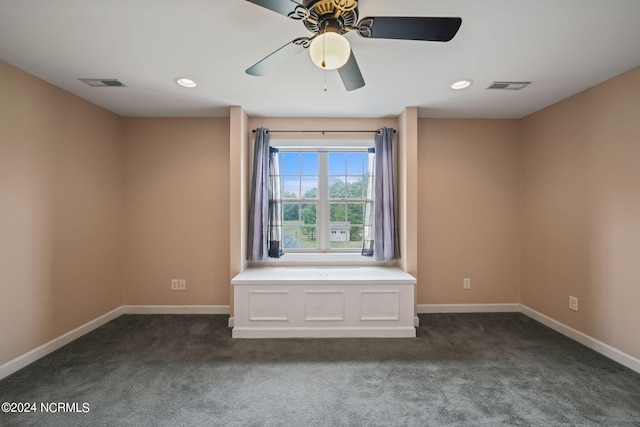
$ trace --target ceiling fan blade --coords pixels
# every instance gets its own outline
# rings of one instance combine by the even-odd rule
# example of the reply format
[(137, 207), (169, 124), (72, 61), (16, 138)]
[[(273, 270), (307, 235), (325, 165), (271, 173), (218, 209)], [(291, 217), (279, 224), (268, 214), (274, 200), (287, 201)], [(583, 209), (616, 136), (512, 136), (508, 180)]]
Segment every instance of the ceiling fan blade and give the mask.
[(280, 14), (296, 19), (303, 19), (308, 16), (309, 12), (305, 7), (298, 3), (291, 0), (247, 0), (249, 2), (273, 11)]
[(352, 51), (347, 62), (347, 63), (340, 68), (338, 70), (341, 79), (347, 91), (352, 91), (361, 87), (365, 86), (365, 83), (359, 67), (354, 55)]
[(306, 38), (300, 38), (293, 40), (269, 55), (252, 66), (245, 71), (248, 74), (255, 76), (264, 76), (280, 65), (302, 52), (309, 44), (310, 39), (305, 37)]
[(362, 37), (369, 38), (414, 40), (448, 42), (457, 34), (463, 20), (458, 17), (366, 17), (357, 24), (358, 32)]

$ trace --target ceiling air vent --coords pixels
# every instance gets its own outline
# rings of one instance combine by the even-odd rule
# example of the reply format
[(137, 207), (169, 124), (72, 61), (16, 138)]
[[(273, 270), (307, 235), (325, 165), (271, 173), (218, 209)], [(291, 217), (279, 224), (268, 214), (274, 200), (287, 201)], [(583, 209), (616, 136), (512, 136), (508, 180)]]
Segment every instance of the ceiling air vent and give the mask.
[(95, 87), (126, 87), (126, 85), (117, 79), (88, 79), (82, 78), (78, 79), (90, 86)]
[(494, 82), (486, 89), (509, 90), (520, 90), (527, 86), (531, 84), (531, 82)]

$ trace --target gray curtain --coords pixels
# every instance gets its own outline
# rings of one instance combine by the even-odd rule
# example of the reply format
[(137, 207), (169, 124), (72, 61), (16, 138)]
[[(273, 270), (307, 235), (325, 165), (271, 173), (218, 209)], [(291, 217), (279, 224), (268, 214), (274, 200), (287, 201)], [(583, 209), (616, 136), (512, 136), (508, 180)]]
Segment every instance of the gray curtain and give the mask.
[(248, 238), (248, 260), (265, 260), (269, 257), (279, 257), (282, 253), (281, 247), (282, 221), (282, 202), (280, 196), (280, 180), (277, 156), (277, 150), (269, 146), (270, 138), (268, 129), (262, 127), (256, 131), (256, 136), (254, 148), (253, 173), (250, 204)]
[(374, 254), (377, 261), (390, 261), (399, 257), (399, 253), (395, 210), (393, 144), (395, 130), (388, 128), (383, 128), (378, 131), (375, 137), (375, 160), (374, 221)]

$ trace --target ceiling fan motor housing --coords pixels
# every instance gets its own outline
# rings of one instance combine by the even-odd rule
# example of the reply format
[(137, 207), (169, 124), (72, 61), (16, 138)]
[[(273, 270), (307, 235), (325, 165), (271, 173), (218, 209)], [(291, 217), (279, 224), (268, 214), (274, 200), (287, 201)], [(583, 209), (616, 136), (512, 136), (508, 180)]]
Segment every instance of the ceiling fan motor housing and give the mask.
[(305, 2), (305, 6), (309, 11), (309, 17), (303, 20), (305, 27), (310, 31), (315, 34), (322, 32), (329, 28), (333, 31), (340, 34), (344, 34), (357, 25), (358, 15), (357, 1), (351, 0), (311, 0)]

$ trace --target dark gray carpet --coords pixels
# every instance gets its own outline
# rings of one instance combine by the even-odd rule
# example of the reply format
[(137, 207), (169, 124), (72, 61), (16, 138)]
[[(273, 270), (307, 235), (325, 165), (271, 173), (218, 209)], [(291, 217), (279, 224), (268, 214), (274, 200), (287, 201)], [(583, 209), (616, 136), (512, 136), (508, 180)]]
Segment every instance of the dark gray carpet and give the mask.
[[(38, 405), (37, 413), (15, 414), (0, 413), (0, 425), (5, 426), (190, 426), (209, 425), (232, 426), (490, 426), (502, 425), (551, 426), (640, 426), (640, 375), (560, 335), (519, 313), (421, 315), (417, 339), (345, 339), (231, 340), (226, 316), (188, 315), (124, 315), (7, 378), (0, 382), (0, 402), (32, 402)], [(90, 409), (87, 413), (41, 413), (39, 403), (69, 402), (71, 409)]]

